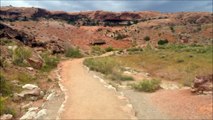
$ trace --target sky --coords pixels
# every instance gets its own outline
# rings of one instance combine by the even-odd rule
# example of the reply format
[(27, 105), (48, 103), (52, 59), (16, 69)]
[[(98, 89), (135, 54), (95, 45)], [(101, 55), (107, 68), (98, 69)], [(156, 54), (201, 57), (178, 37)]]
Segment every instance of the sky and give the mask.
[(117, 12), (122, 11), (150, 11), (171, 12), (193, 11), (212, 12), (212, 4), (213, 4), (212, 0), (0, 0), (1, 2), (1, 6), (8, 6), (10, 5), (18, 7), (35, 7), (44, 8), (49, 10), (66, 11), (72, 12), (73, 11), (85, 11), (98, 10), (113, 11)]

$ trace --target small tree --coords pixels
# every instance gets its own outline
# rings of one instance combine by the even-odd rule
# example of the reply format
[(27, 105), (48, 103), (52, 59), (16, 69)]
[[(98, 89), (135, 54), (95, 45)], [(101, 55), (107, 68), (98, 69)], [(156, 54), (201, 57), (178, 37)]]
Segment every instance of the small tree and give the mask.
[(150, 39), (150, 37), (149, 36), (145, 36), (144, 39), (145, 41), (149, 41)]

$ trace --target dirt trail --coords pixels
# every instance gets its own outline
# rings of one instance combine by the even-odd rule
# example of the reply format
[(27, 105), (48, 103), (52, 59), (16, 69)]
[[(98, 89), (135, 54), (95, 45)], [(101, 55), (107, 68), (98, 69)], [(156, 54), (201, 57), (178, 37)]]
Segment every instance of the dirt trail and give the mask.
[(129, 119), (133, 118), (132, 116), (125, 107), (126, 103), (124, 100), (118, 99), (118, 96), (117, 96), (115, 91), (111, 89), (107, 89), (103, 84), (93, 77), (93, 75), (87, 71), (83, 65), (83, 59), (73, 59), (75, 60), (71, 60), (63, 62), (60, 65), (62, 69), (60, 75), (61, 73), (62, 79), (62, 85), (65, 87), (66, 91), (67, 99), (64, 105), (65, 106), (60, 118), (63, 119)]

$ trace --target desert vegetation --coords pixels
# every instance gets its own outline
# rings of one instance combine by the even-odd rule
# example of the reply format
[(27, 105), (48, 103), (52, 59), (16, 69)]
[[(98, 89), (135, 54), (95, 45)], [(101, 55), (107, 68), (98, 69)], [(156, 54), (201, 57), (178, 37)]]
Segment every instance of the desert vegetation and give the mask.
[(95, 71), (100, 72), (106, 75), (106, 77), (107, 77), (115, 81), (123, 81), (134, 80), (134, 78), (130, 76), (124, 75), (123, 75), (120, 67), (121, 65), (112, 58), (108, 57), (105, 57), (101, 58), (89, 58), (84, 61), (84, 64), (90, 68), (90, 69)]
[(159, 89), (160, 89), (160, 80), (152, 79), (150, 80), (143, 80), (138, 83), (132, 84), (132, 87), (137, 90), (139, 91), (150, 92), (154, 92)]

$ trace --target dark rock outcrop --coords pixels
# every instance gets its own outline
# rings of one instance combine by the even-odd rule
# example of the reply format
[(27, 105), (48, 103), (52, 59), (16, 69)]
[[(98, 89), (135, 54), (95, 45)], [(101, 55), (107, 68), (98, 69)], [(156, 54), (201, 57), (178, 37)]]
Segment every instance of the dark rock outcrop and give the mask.
[(202, 93), (206, 91), (208, 92), (208, 91), (212, 92), (213, 90), (213, 74), (205, 76), (196, 76), (193, 82), (192, 92), (195, 93)]

